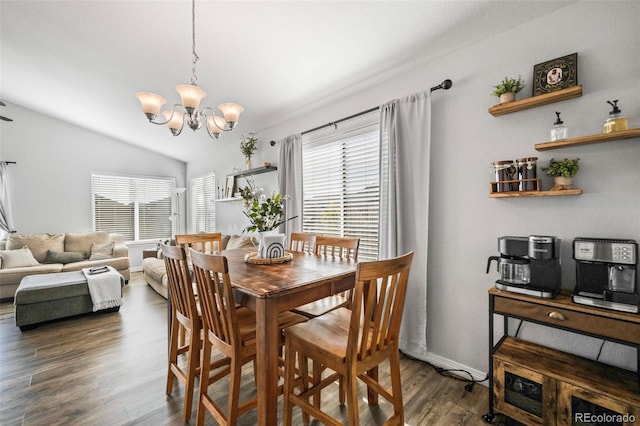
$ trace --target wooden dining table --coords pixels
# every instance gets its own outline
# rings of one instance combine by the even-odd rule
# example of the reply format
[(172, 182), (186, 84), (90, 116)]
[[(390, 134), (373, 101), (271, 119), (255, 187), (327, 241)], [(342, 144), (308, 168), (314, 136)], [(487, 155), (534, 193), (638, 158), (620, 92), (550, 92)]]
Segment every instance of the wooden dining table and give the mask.
[(285, 263), (267, 264), (253, 264), (245, 262), (246, 250), (224, 250), (222, 254), (227, 257), (230, 276), (234, 289), (240, 292), (243, 304), (256, 311), (257, 343), (257, 369), (255, 373), (257, 390), (258, 425), (277, 425), (277, 416), (278, 360), (280, 332), (277, 319), (279, 313), (334, 294), (353, 288), (355, 284), (356, 261), (294, 252), (292, 260)]

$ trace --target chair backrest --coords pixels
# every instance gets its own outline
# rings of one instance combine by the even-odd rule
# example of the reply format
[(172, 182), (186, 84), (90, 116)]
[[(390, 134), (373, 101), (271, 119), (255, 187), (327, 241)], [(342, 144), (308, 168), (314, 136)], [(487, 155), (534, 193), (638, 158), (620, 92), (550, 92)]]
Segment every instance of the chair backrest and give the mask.
[(233, 296), (226, 256), (202, 253), (191, 249), (190, 253), (200, 304), (204, 327), (209, 339), (214, 338), (217, 343), (216, 347), (228, 356), (232, 356), (233, 346), (240, 344), (240, 335), (235, 304)]
[(290, 242), (289, 247), (290, 251), (301, 252), (314, 253), (315, 248), (316, 234), (303, 232), (291, 232), (290, 237)]
[(196, 299), (190, 275), (186, 253), (184, 249), (178, 246), (162, 245), (162, 252), (166, 270), (169, 291), (172, 307), (176, 314), (176, 319), (193, 330), (193, 325), (198, 321), (198, 313)]
[(188, 248), (191, 248), (199, 252), (206, 253), (222, 252), (222, 232), (216, 232), (214, 233), (182, 234), (175, 235), (176, 244), (183, 247), (187, 253), (188, 257)]
[(331, 256), (343, 258), (350, 258), (353, 260), (357, 261), (358, 257), (359, 238), (339, 237), (333, 236), (319, 235), (316, 236), (315, 249), (315, 254), (320, 255)]
[(362, 361), (369, 357), (374, 357), (379, 352), (396, 348), (398, 344), (400, 326), (403, 312), (413, 251), (395, 258), (376, 261), (358, 263), (356, 274), (356, 283), (351, 307), (352, 311), (347, 348), (347, 357), (355, 361)]

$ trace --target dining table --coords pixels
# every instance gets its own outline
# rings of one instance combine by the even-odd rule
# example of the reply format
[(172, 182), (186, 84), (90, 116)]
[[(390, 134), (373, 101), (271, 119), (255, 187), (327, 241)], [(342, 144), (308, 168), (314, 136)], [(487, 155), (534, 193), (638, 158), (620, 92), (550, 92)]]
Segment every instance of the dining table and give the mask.
[(257, 264), (245, 262), (245, 257), (249, 252), (245, 249), (234, 249), (221, 252), (227, 259), (232, 286), (240, 297), (242, 304), (255, 311), (256, 321), (257, 369), (255, 373), (257, 392), (258, 425), (277, 425), (278, 371), (278, 362), (281, 331), (278, 325), (278, 314), (316, 300), (351, 289), (355, 286), (356, 261), (329, 256), (320, 256), (308, 253), (291, 252), (291, 260), (283, 262)]

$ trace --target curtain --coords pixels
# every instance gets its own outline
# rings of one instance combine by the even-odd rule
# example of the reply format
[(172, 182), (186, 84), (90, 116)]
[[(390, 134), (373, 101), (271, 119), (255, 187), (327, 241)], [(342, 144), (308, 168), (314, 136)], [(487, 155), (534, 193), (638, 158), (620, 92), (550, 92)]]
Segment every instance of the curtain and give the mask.
[[(291, 232), (300, 232), (302, 228), (302, 136), (298, 133), (287, 137), (280, 142), (281, 146), (280, 151), (278, 168), (279, 186), (279, 190), (281, 194), (291, 197), (285, 204), (285, 216), (288, 221), (283, 225), (285, 234), (289, 236)], [(288, 219), (295, 217), (295, 219), (289, 220)]]
[(13, 227), (8, 191), (7, 178), (7, 162), (0, 162), (0, 236), (2, 236), (6, 233), (14, 233), (15, 229)]
[(400, 348), (407, 354), (424, 359), (427, 355), (427, 273), (429, 186), (431, 102), (430, 92), (420, 92), (401, 99), (390, 101), (380, 107), (380, 130), (381, 134), (380, 163), (380, 203), (379, 258), (383, 259), (414, 251), (400, 335)]

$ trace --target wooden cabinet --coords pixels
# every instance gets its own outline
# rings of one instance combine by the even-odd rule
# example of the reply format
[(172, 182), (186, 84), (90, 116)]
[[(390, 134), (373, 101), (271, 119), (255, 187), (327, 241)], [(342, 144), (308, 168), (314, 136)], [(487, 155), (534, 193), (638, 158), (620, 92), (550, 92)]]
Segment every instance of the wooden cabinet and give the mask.
[[(580, 334), (592, 336), (635, 347), (640, 368), (640, 316), (573, 304), (569, 292), (563, 291), (554, 299), (542, 299), (502, 291), (492, 288), (489, 292), (490, 338), (489, 413), (483, 417), (490, 423), (497, 412), (529, 425), (621, 424), (629, 425), (640, 420), (640, 370), (636, 373), (550, 348), (517, 339), (509, 335), (508, 318), (516, 318)], [(503, 334), (495, 345), (493, 323), (495, 314), (502, 315), (505, 321)]]

